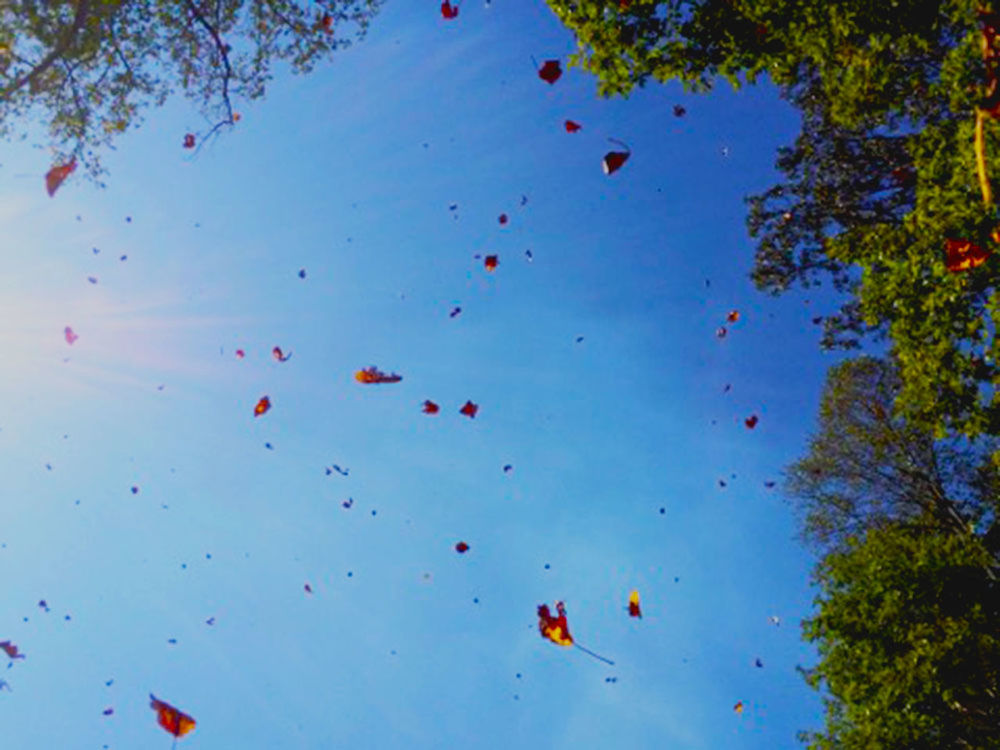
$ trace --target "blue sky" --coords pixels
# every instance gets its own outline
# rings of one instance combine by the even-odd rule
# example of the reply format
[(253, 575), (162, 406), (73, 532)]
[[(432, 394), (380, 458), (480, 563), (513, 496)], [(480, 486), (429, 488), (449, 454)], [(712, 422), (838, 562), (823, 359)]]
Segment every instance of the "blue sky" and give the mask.
[[(240, 125), (194, 155), (180, 148), (184, 133), (204, 128), (186, 102), (174, 100), (119, 142), (105, 191), (72, 177), (52, 200), (42, 188), (49, 155), (22, 144), (4, 146), (0, 185), (5, 264), (0, 279), (1, 639), (13, 639), (27, 656), (0, 674), (13, 690), (0, 693), (5, 749), (170, 747), (148, 704), (149, 691), (195, 716), (199, 727), (178, 744), (187, 748), (437, 748), (461, 742), (471, 746), (768, 748), (793, 746), (796, 731), (821, 724), (821, 702), (794, 670), (816, 658), (799, 640), (798, 622), (810, 612), (809, 557), (796, 543), (793, 514), (777, 493), (762, 486), (804, 450), (826, 367), (810, 317), (830, 311), (829, 297), (794, 293), (775, 300), (752, 289), (743, 197), (772, 185), (775, 149), (795, 137), (797, 118), (769, 87), (688, 97), (676, 86), (652, 86), (625, 100), (598, 100), (593, 79), (571, 69), (552, 87), (537, 78), (530, 59), (567, 58), (573, 41), (542, 2), (463, 3), (458, 20), (443, 22), (436, 3), (388, 3), (364, 41), (306, 77), (278, 75), (265, 102), (243, 105)], [(577, 641), (615, 661), (612, 667), (540, 639), (535, 608), (564, 599)], [(633, 156), (614, 176), (600, 170), (609, 136), (628, 142)], [(361, 386), (352, 373), (371, 364), (404, 376), (398, 385)], [(641, 591), (644, 618), (627, 617), (630, 589)], [(714, 334), (732, 308), (742, 313), (724, 340)], [(255, 420), (252, 406), (266, 393), (274, 408)], [(468, 398), (481, 406), (474, 421), (457, 413)], [(294, 354), (283, 364), (269, 356), (275, 344)], [(436, 417), (420, 412), (425, 398), (442, 405)], [(483, 270), (484, 254), (500, 256), (495, 274)], [(567, 117), (584, 125), (575, 135), (562, 129)], [(72, 347), (62, 338), (65, 325), (80, 335)]]

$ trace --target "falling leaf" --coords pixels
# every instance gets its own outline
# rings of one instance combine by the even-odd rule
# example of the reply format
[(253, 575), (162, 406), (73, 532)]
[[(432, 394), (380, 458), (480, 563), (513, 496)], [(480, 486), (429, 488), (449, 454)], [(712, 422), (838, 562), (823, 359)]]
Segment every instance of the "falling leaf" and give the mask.
[(532, 252), (529, 248), (525, 253), (526, 258), (529, 263), (533, 261), (533, 256)]
[(500, 225), (506, 225), (509, 221), (508, 217), (506, 213), (501, 213), (498, 218), (498, 221)]
[(68, 345), (73, 345), (79, 337), (73, 330), (71, 327), (67, 326), (64, 330), (64, 336), (66, 341)]
[(502, 469), (504, 473), (509, 473), (513, 470), (513, 466), (510, 464), (505, 464)]
[(553, 85), (561, 76), (562, 72), (559, 60), (546, 60), (538, 71), (539, 78)]
[(557, 616), (552, 616), (547, 604), (539, 605), (537, 611), (539, 619), (539, 629), (542, 636), (561, 646), (573, 646), (573, 638), (569, 633), (564, 602), (558, 601), (556, 604)]
[(467, 400), (467, 401), (460, 410), (460, 413), (467, 416), (471, 418), (475, 418), (479, 408), (477, 404)]
[(459, 13), (459, 7), (457, 4), (453, 6), (448, 0), (444, 0), (441, 5), (441, 14), (444, 19), (448, 20), (456, 18)]
[(195, 728), (197, 722), (189, 715), (185, 714), (166, 702), (156, 699), (154, 695), (150, 694), (150, 705), (157, 713), (157, 719), (160, 726), (175, 737), (181, 737), (187, 734)]
[(623, 166), (630, 156), (631, 152), (630, 148), (622, 142), (615, 139), (610, 138), (607, 140), (618, 144), (625, 148), (625, 151), (610, 151), (604, 156), (602, 164), (605, 175), (611, 175)]
[(44, 611), (49, 613), (50, 609), (46, 601), (46, 600), (43, 599), (38, 602), (38, 607)]
[(74, 156), (70, 162), (63, 165), (53, 166), (45, 175), (46, 189), (50, 197), (53, 197), (55, 193), (68, 176), (76, 169), (76, 160)]
[(458, 316), (462, 311), (462, 307), (456, 306), (450, 311), (449, 316), (450, 318), (454, 318)]
[(740, 317), (740, 313), (736, 310), (732, 310), (727, 314), (726, 319), (728, 323), (734, 323), (738, 321)]
[(92, 276), (88, 276), (87, 279), (89, 283), (96, 285), (98, 281), (97, 277)]
[(113, 715), (114, 711), (113, 707), (109, 707), (105, 709), (102, 712), (104, 716), (108, 716)]
[(744, 420), (745, 426), (749, 429), (754, 429), (758, 422), (758, 418), (756, 415), (752, 415)]
[(639, 594), (637, 590), (632, 590), (629, 596), (628, 607), (629, 615), (632, 617), (641, 618), (642, 616), (640, 607)]
[(992, 252), (966, 240), (947, 239), (945, 247), (946, 251), (946, 267), (948, 271), (955, 273), (965, 271), (977, 267), (985, 262)]
[(489, 273), (495, 271), (498, 265), (498, 255), (487, 255), (484, 260), (484, 266)]
[(306, 277), (306, 271), (304, 268), (300, 269), (298, 273), (298, 277), (301, 279), (305, 279)]
[(755, 659), (755, 667), (759, 668), (763, 668), (763, 663), (762, 661), (759, 657)]
[(326, 13), (322, 17), (320, 21), (320, 25), (326, 33), (333, 33), (333, 18), (330, 14)]
[(716, 336), (721, 339), (726, 337), (728, 330), (724, 327), (719, 327), (716, 331)]
[(359, 383), (368, 384), (396, 383), (401, 381), (402, 377), (395, 373), (387, 374), (379, 370), (374, 366), (369, 367), (355, 372), (355, 378)]
[(743, 705), (742, 701), (738, 701), (734, 706), (733, 708), (734, 712), (739, 713), (737, 714), (742, 714), (743, 710)]
[(309, 583), (305, 583), (304, 586), (304, 591), (309, 594), (313, 594), (313, 589)]
[(766, 488), (770, 489), (775, 487), (776, 483), (775, 481), (765, 481), (764, 484), (765, 488)]
[(279, 346), (275, 346), (272, 350), (272, 356), (279, 362), (285, 362), (289, 360), (292, 355), (291, 351), (286, 355)]
[(564, 123), (564, 127), (567, 133), (575, 133), (582, 129), (582, 125), (572, 120), (567, 119)]
[(332, 466), (326, 469), (326, 475), (330, 475), (334, 471), (341, 475), (345, 477), (349, 475), (349, 469), (342, 469), (338, 464), (333, 464)]
[(245, 351), (242, 349), (237, 349), (235, 352), (235, 356), (239, 359), (244, 359), (245, 355)]
[(183, 148), (188, 149), (193, 149), (195, 146), (195, 135), (190, 133), (186, 133), (184, 137), (183, 144)]
[(341, 504), (343, 508), (348, 509), (349, 509), (353, 506), (353, 502), (354, 502), (352, 498), (348, 498), (348, 499), (344, 501), (343, 500)]
[(682, 106), (676, 103), (673, 107), (673, 113), (675, 117), (683, 117), (686, 113), (686, 109)]
[(6, 641), (0, 641), (0, 650), (3, 650), (10, 659), (24, 659), (25, 655), (20, 652), (17, 646), (7, 639)]
[(770, 622), (776, 626), (780, 626), (780, 619), (778, 615), (773, 615), (769, 616), (769, 622)]
[(463, 554), (469, 550), (469, 545), (463, 541), (459, 541), (455, 546), (456, 551), (460, 554)]
[(423, 413), (432, 415), (439, 413), (440, 408), (439, 405), (429, 400), (424, 400), (422, 408)]
[(271, 403), (269, 397), (265, 395), (266, 396), (261, 397), (254, 409), (254, 414), (255, 418), (260, 416), (267, 412), (271, 407)]

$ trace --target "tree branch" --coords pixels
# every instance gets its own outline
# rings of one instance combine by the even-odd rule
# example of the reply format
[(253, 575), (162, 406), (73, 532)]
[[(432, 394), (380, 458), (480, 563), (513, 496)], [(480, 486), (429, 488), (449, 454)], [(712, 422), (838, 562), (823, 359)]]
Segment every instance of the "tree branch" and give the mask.
[(76, 14), (71, 25), (65, 31), (56, 46), (38, 63), (28, 72), (0, 91), (0, 102), (9, 99), (11, 95), (26, 85), (31, 85), (65, 54), (71, 47), (87, 19), (90, 10), (91, 0), (77, 0)]

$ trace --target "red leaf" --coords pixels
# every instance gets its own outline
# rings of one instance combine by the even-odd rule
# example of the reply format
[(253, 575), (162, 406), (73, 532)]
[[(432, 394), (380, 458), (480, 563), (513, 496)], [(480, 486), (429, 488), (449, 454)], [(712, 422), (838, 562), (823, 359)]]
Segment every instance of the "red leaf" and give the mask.
[(538, 71), (539, 78), (553, 85), (562, 75), (562, 71), (558, 60), (547, 60)]
[(235, 356), (239, 359), (243, 359), (245, 356), (245, 351), (241, 349), (237, 349), (235, 352)]
[(501, 213), (498, 219), (499, 223), (502, 225), (506, 225), (508, 222), (508, 217), (506, 213)]
[(50, 197), (53, 197), (55, 193), (64, 181), (76, 168), (76, 160), (74, 156), (68, 164), (53, 166), (45, 175), (46, 189)]
[(618, 152), (612, 151), (605, 155), (602, 163), (603, 169), (606, 175), (611, 175), (623, 166), (630, 156), (630, 152)]
[(749, 429), (754, 429), (758, 422), (758, 417), (755, 415), (751, 415), (750, 417), (745, 419), (745, 426)]
[(459, 541), (455, 546), (456, 551), (460, 554), (463, 554), (469, 550), (469, 545), (463, 541)]
[(574, 133), (579, 131), (582, 127), (579, 123), (567, 119), (564, 123), (564, 127), (567, 133)]
[(79, 337), (73, 330), (71, 327), (67, 326), (64, 330), (64, 336), (66, 341), (68, 345), (73, 345)]
[(291, 351), (286, 355), (279, 346), (275, 346), (272, 350), (272, 356), (279, 362), (286, 362), (292, 355)]
[(487, 271), (491, 272), (495, 271), (498, 265), (498, 255), (489, 255), (485, 257), (484, 266)]
[(183, 148), (188, 149), (193, 149), (195, 146), (195, 134), (188, 133), (184, 135)]
[(437, 404), (429, 400), (425, 400), (422, 409), (423, 413), (433, 415), (439, 412), (440, 408)]
[(459, 13), (459, 8), (457, 4), (453, 6), (448, 0), (444, 0), (441, 5), (441, 14), (444, 19), (448, 20), (456, 18)]
[(467, 400), (467, 401), (460, 410), (460, 413), (469, 417), (470, 418), (475, 418), (479, 408), (477, 404)]
[(324, 14), (321, 19), (321, 25), (324, 31), (328, 33), (333, 33), (333, 17), (329, 14)]
[(23, 659), (25, 658), (24, 654), (20, 653), (18, 647), (8, 640), (4, 641), (0, 641), (0, 650), (3, 650), (10, 659)]

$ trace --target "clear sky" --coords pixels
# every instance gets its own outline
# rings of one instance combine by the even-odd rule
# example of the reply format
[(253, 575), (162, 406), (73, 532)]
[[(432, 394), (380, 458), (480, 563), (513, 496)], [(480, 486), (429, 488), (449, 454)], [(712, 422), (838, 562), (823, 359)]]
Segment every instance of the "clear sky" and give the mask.
[[(4, 144), (0, 182), (3, 266), (0, 272), (0, 638), (16, 642), (27, 658), (0, 665), (3, 749), (170, 747), (147, 702), (150, 691), (194, 716), (199, 726), (178, 744), (184, 748), (610, 748), (792, 748), (796, 731), (821, 724), (821, 702), (795, 671), (816, 659), (799, 638), (799, 621), (811, 612), (810, 557), (794, 539), (796, 519), (769, 482), (805, 449), (829, 355), (821, 354), (812, 317), (829, 311), (830, 299), (796, 293), (775, 300), (752, 289), (743, 197), (773, 185), (775, 149), (795, 137), (798, 118), (770, 87), (689, 97), (677, 86), (649, 86), (627, 100), (599, 101), (594, 80), (572, 69), (552, 86), (538, 79), (531, 60), (566, 59), (573, 41), (541, 1), (466, 2), (452, 22), (430, 2), (388, 2), (364, 41), (306, 77), (278, 75), (265, 102), (237, 105), (242, 122), (195, 155), (181, 147), (184, 133), (205, 128), (188, 103), (175, 100), (118, 143), (105, 191), (73, 176), (51, 200), (42, 188), (49, 154), (22, 144)], [(563, 599), (575, 639), (615, 662), (613, 667), (539, 637), (535, 607)], [(600, 167), (611, 136), (629, 144), (632, 158), (610, 177)], [(369, 364), (404, 376), (398, 384), (361, 386), (352, 375)], [(633, 587), (642, 595), (643, 619), (629, 618), (625, 603)], [(715, 335), (730, 309), (741, 313), (723, 340)], [(256, 419), (253, 406), (266, 394), (274, 406)], [(474, 420), (458, 413), (467, 399), (481, 407)], [(421, 413), (425, 398), (441, 405), (437, 416)], [(274, 345), (293, 355), (283, 364), (271, 358)], [(495, 273), (483, 269), (486, 254), (500, 257)]]

